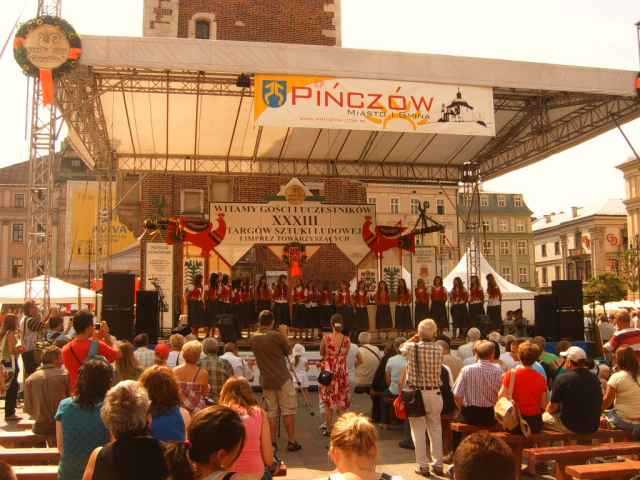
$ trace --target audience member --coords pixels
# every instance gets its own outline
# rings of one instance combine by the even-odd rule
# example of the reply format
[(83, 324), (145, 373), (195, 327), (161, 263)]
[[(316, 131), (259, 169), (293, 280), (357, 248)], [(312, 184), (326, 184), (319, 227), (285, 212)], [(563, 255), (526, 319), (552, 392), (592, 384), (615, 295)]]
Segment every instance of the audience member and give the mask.
[(383, 354), (378, 347), (371, 344), (371, 333), (363, 331), (359, 333), (358, 338), (359, 350), (361, 361), (356, 368), (355, 374), (356, 376), (356, 393), (363, 392), (368, 392), (373, 380), (373, 377), (379, 364)]
[(31, 300), (27, 300), (24, 305), (23, 312), (24, 314), (17, 333), (19, 340), (21, 352), (21, 356), (24, 369), (24, 377), (27, 378), (37, 369), (38, 365), (36, 360), (37, 342), (42, 332), (46, 330), (47, 324), (42, 317), (35, 302)]
[(210, 387), (208, 397), (213, 403), (217, 403), (220, 392), (224, 384), (233, 374), (232, 365), (222, 356), (218, 357), (218, 343), (216, 339), (212, 337), (206, 337), (202, 343), (202, 348), (205, 356), (198, 361), (199, 366), (207, 371), (208, 377), (208, 382)]
[(106, 444), (109, 440), (109, 433), (100, 416), (100, 409), (105, 396), (111, 385), (113, 378), (113, 371), (110, 365), (100, 359), (88, 359), (79, 369), (77, 380), (77, 396), (69, 397), (60, 402), (56, 415), (56, 427), (57, 445), (60, 452), (60, 460), (58, 472), (59, 480), (77, 480), (81, 478), (92, 451), (99, 446)]
[(171, 350), (167, 359), (167, 367), (174, 368), (184, 363), (181, 352), (186, 340), (184, 336), (180, 334), (174, 334), (169, 337), (169, 343)]
[(231, 408), (239, 414), (245, 427), (245, 439), (240, 454), (229, 469), (234, 472), (253, 476), (258, 480), (262, 478), (266, 468), (273, 464), (274, 459), (269, 422), (267, 414), (259, 405), (257, 400), (247, 379), (241, 376), (234, 376), (225, 383), (220, 395), (220, 404)]
[(134, 355), (137, 361), (139, 366), (144, 370), (154, 365), (155, 363), (155, 352), (148, 348), (149, 342), (149, 337), (147, 333), (142, 333), (135, 336), (133, 340), (133, 344), (135, 348)]
[(18, 320), (17, 316), (11, 314), (7, 314), (0, 328), (0, 357), (3, 369), (3, 376), (5, 391), (4, 414), (4, 419), (8, 422), (20, 420), (22, 418), (15, 414), (19, 386), (18, 383), (18, 377), (19, 373), (17, 336)]
[(166, 442), (182, 441), (186, 440), (186, 430), (190, 421), (189, 412), (181, 406), (180, 391), (172, 371), (168, 367), (155, 365), (145, 370), (139, 381), (146, 390), (151, 403), (149, 409), (151, 435), (158, 440)]
[(114, 384), (118, 383), (125, 380), (137, 380), (141, 374), (143, 370), (139, 365), (134, 354), (134, 349), (132, 344), (126, 341), (118, 343), (118, 348), (120, 355), (115, 363)]
[(47, 322), (47, 330), (45, 335), (45, 339), (49, 342), (53, 343), (60, 339), (71, 340), (67, 336), (64, 331), (64, 318), (60, 312), (57, 309), (52, 312)]
[(155, 365), (164, 366), (168, 366), (167, 363), (169, 356), (171, 352), (171, 348), (169, 344), (165, 343), (160, 343), (156, 345), (154, 351), (155, 357), (154, 361)]
[[(357, 368), (362, 362), (362, 358), (360, 354), (358, 345), (350, 341), (349, 348), (347, 352), (346, 363), (348, 375), (348, 380), (351, 391), (351, 396), (354, 393), (356, 384), (356, 372)], [(346, 329), (343, 333), (351, 340), (352, 336), (349, 329)]]
[(450, 368), (454, 383), (457, 378), (463, 366), (463, 361), (456, 355), (451, 354), (450, 349), (450, 340), (446, 337), (441, 337), (435, 342), (442, 349), (443, 355), (443, 364)]
[(632, 347), (638, 357), (640, 358), (640, 329), (631, 327), (631, 320), (628, 311), (621, 311), (616, 314), (616, 330), (613, 335), (603, 348), (612, 353), (625, 344)]
[(616, 427), (631, 432), (634, 440), (640, 440), (640, 367), (636, 354), (630, 346), (623, 346), (617, 349), (615, 357), (617, 371), (609, 378), (603, 402), (603, 410), (614, 407), (607, 415), (609, 421)]
[(240, 353), (237, 344), (232, 342), (229, 342), (224, 345), (224, 354), (220, 358), (228, 363), (232, 367), (232, 376), (241, 376), (246, 378), (251, 382), (253, 379), (253, 375), (251, 370), (244, 359), (240, 357)]
[(606, 315), (600, 314), (598, 317), (598, 321), (597, 325), (602, 343), (607, 343), (611, 338), (615, 332), (615, 328), (613, 324), (610, 323)]
[(150, 403), (146, 390), (137, 381), (125, 380), (112, 387), (108, 392), (101, 410), (101, 417), (113, 440), (108, 445), (97, 447), (91, 454), (82, 480), (120, 479), (125, 480), (135, 480), (143, 478), (147, 480), (166, 480), (169, 472), (165, 462), (163, 449), (159, 441), (149, 435), (147, 424), (147, 415)]
[(479, 329), (473, 327), (468, 330), (467, 335), (467, 343), (460, 346), (457, 350), (457, 354), (460, 359), (464, 362), (465, 359), (474, 356), (473, 349), (475, 343), (481, 339), (481, 333)]
[[(415, 446), (415, 454), (418, 467), (416, 473), (426, 477), (430, 476), (429, 456), (431, 460), (431, 470), (437, 475), (443, 475), (443, 450), (441, 420), (443, 401), (440, 390), (442, 358), (442, 351), (435, 341), (438, 328), (434, 320), (426, 319), (418, 323), (417, 334), (408, 341), (402, 345), (400, 349), (407, 359), (406, 376), (403, 388), (413, 389), (420, 392), (425, 412), (425, 416), (415, 417), (409, 417), (412, 438)], [(427, 452), (425, 431), (428, 436), (430, 444), (430, 457)]]
[[(384, 372), (384, 385), (378, 385), (379, 379), (374, 377), (375, 387), (376, 391), (383, 386), (382, 394), (376, 395), (376, 399), (379, 403), (380, 421), (381, 427), (385, 426), (390, 426), (393, 418), (392, 409), (393, 409), (392, 402), (399, 393), (399, 388), (400, 378), (406, 366), (406, 360), (404, 356), (398, 352), (399, 347), (407, 340), (402, 337), (398, 337), (392, 341), (386, 341), (384, 349), (386, 354), (390, 355), (385, 362)], [(394, 362), (390, 361), (395, 358)]]
[(191, 415), (206, 406), (205, 399), (210, 390), (208, 371), (198, 366), (202, 351), (201, 343), (197, 340), (193, 340), (184, 344), (181, 355), (184, 360), (184, 363), (173, 369), (180, 390), (182, 401), (182, 405)]
[(24, 386), (24, 412), (30, 415), (34, 420), (33, 433), (47, 437), (47, 443), (51, 446), (55, 446), (55, 439), (56, 429), (55, 416), (59, 403), (70, 395), (68, 374), (63, 368), (61, 351), (58, 347), (50, 346), (42, 354), (42, 366), (26, 379)]
[(602, 403), (602, 392), (598, 378), (587, 369), (587, 356), (583, 349), (574, 346), (560, 354), (567, 358), (564, 367), (566, 371), (555, 379), (553, 383), (551, 398), (543, 417), (545, 427), (554, 430), (565, 432), (569, 431), (580, 434), (591, 434), (598, 430)]
[(295, 417), (297, 409), (297, 394), (290, 375), (287, 364), (287, 357), (292, 353), (287, 339), (282, 333), (274, 330), (274, 317), (272, 312), (264, 309), (259, 315), (260, 326), (258, 332), (250, 338), (250, 346), (255, 356), (260, 375), (260, 379), (263, 391), (263, 397), (266, 403), (272, 435), (272, 441), (275, 441), (276, 421), (279, 411), (283, 418), (288, 437), (288, 443), (287, 450), (296, 451), (303, 447), (296, 441), (295, 432)]
[(297, 390), (302, 390), (307, 391), (309, 386), (308, 375), (309, 366), (308, 361), (305, 357), (306, 349), (302, 344), (295, 344), (292, 349), (292, 353), (289, 358), (289, 367), (292, 379)]
[(15, 473), (10, 465), (3, 461), (0, 461), (0, 480), (17, 480)]
[(500, 359), (505, 369), (511, 369), (516, 367), (520, 361), (518, 355), (519, 344), (521, 343), (521, 340), (516, 339), (511, 335), (512, 339), (506, 342), (505, 353), (501, 354)]
[[(398, 353), (394, 346), (392, 341), (385, 342), (383, 355), (374, 375), (369, 393), (372, 403), (371, 419), (375, 423), (380, 423), (384, 420), (383, 409), (386, 408), (390, 408), (390, 406), (384, 406), (384, 394), (388, 387), (386, 380), (386, 366), (390, 358), (391, 358)], [(329, 434), (328, 429), (324, 433), (327, 437)]]
[(476, 347), (478, 361), (472, 365), (463, 367), (454, 386), (454, 396), (456, 403), (461, 410), (461, 415), (465, 422), (473, 425), (484, 426), (491, 426), (495, 424), (494, 412), (493, 408), (497, 400), (502, 380), (502, 369), (492, 362), (495, 350), (494, 344), (488, 341), (480, 341)]
[(508, 445), (502, 440), (486, 432), (479, 432), (467, 436), (460, 444), (454, 453), (454, 480), (516, 480), (514, 454)]
[(538, 346), (540, 352), (539, 362), (543, 364), (543, 366), (548, 366), (555, 370), (555, 366), (560, 358), (559, 356), (545, 350), (546, 342), (544, 337), (540, 336), (535, 336), (531, 341)]
[(502, 345), (502, 335), (497, 331), (493, 331), (489, 333), (488, 333), (486, 337), (487, 340), (494, 342), (499, 344), (500, 348), (500, 354), (504, 353), (505, 349)]
[(92, 313), (82, 309), (73, 316), (73, 327), (76, 333), (75, 338), (64, 347), (62, 351), (64, 365), (69, 374), (71, 393), (75, 391), (79, 371), (84, 362), (98, 355), (104, 357), (111, 364), (119, 358), (120, 352), (115, 348), (113, 348), (113, 341), (109, 333), (107, 322), (102, 323), (99, 331), (95, 333), (94, 318)]
[(543, 429), (542, 415), (547, 403), (547, 384), (539, 373), (531, 367), (539, 355), (539, 347), (532, 342), (526, 341), (519, 345), (519, 355), (521, 366), (510, 370), (503, 376), (502, 385), (499, 393), (499, 397), (508, 397), (509, 387), (513, 375), (515, 375), (512, 397), (513, 401), (517, 407), (522, 419), (528, 424), (532, 433), (538, 433)]

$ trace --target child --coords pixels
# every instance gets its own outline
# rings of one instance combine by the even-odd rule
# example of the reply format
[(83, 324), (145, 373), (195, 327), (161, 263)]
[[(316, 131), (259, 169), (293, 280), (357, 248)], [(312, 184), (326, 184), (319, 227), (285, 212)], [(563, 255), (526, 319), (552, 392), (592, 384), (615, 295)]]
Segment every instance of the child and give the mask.
[(309, 368), (307, 359), (303, 357), (306, 351), (304, 346), (300, 344), (295, 344), (292, 350), (292, 353), (290, 357), (291, 371), (291, 376), (296, 389), (302, 389), (306, 393), (309, 385), (307, 373)]

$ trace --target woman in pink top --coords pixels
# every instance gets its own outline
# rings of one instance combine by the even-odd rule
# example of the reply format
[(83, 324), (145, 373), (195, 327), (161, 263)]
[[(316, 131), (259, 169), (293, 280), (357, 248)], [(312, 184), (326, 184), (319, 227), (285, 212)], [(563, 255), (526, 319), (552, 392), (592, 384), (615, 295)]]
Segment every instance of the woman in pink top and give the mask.
[(253, 477), (258, 480), (263, 477), (266, 466), (271, 466), (274, 460), (273, 449), (271, 441), (271, 434), (268, 419), (266, 412), (260, 407), (248, 381), (245, 377), (233, 376), (226, 381), (220, 393), (219, 404), (227, 406), (233, 409), (241, 416), (245, 429), (245, 440), (240, 455), (228, 470)]

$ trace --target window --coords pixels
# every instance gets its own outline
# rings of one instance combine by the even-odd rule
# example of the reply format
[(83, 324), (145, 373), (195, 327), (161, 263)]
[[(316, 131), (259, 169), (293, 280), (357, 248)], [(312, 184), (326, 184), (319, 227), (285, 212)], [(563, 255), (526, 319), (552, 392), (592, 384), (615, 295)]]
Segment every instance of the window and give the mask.
[(19, 224), (13, 224), (12, 227), (12, 241), (21, 243), (24, 242), (25, 225), (21, 223), (17, 223)]
[(372, 205), (376, 205), (376, 198), (374, 197), (369, 197), (367, 200), (367, 204)]
[(416, 235), (415, 238), (415, 245), (418, 246), (422, 246), (423, 244), (423, 235)]
[(444, 215), (445, 213), (445, 207), (444, 200), (442, 199), (437, 199), (436, 202), (436, 213), (439, 215)]
[(210, 39), (210, 29), (211, 25), (209, 21), (200, 19), (196, 21), (195, 26), (195, 37), (198, 39)]
[(514, 207), (518, 208), (523, 206), (522, 197), (519, 195), (514, 195), (513, 197), (513, 201)]
[(562, 278), (561, 270), (561, 266), (557, 265), (553, 268), (555, 268), (555, 280), (561, 280)]
[(446, 246), (447, 242), (446, 241), (446, 234), (443, 232), (439, 232), (439, 245), (442, 246)]
[(508, 240), (500, 240), (499, 247), (499, 251), (500, 255), (510, 255), (510, 241)]
[(486, 233), (487, 232), (491, 232), (491, 224), (489, 220), (482, 220), (482, 226), (481, 224), (482, 232)]
[(546, 258), (547, 254), (546, 244), (541, 244), (540, 246), (541, 252), (541, 256)]
[(499, 222), (499, 231), (502, 232), (508, 232), (509, 230), (508, 225), (508, 221), (505, 219), (500, 219)]
[(488, 256), (493, 256), (494, 254), (494, 248), (493, 241), (491, 240), (485, 240), (483, 243), (483, 255)]
[(489, 205), (489, 199), (487, 195), (481, 195), (480, 198), (480, 206), (483, 207), (488, 207)]
[(202, 214), (204, 210), (204, 192), (201, 190), (191, 190), (187, 189), (181, 191), (181, 212), (184, 214)]
[(71, 162), (71, 167), (77, 169), (82, 167), (82, 161), (79, 159), (72, 159)]
[(416, 199), (411, 199), (411, 214), (414, 215), (419, 215), (420, 207), (421, 207), (420, 200)]
[(517, 255), (521, 256), (525, 256), (528, 255), (528, 247), (527, 243), (529, 243), (525, 240), (517, 240), (516, 244), (517, 250)]
[[(524, 266), (520, 266), (518, 269), (518, 282), (521, 284), (528, 284), (529, 280), (528, 267)], [(544, 268), (545, 273), (546, 275), (546, 268)]]
[(497, 197), (497, 206), (500, 207), (506, 207), (506, 198), (504, 195), (500, 195), (498, 196)]
[(397, 198), (391, 198), (390, 203), (390, 207), (392, 215), (393, 214), (398, 214), (399, 212), (399, 199)]
[(20, 278), (24, 276), (24, 262), (23, 258), (12, 258), (11, 261), (11, 274), (12, 278)]
[(526, 231), (525, 224), (522, 222), (517, 222), (516, 225), (516, 232), (519, 233), (525, 233)]
[(510, 282), (512, 279), (512, 271), (511, 267), (507, 266), (503, 266), (501, 269), (501, 276), (506, 280)]
[(232, 201), (232, 190), (230, 181), (226, 179), (221, 179), (216, 177), (210, 185), (210, 192), (209, 197), (210, 201)]
[(557, 255), (561, 255), (561, 252), (560, 243), (561, 242), (558, 241), (554, 242), (554, 254)]
[(547, 267), (542, 267), (541, 272), (541, 285), (546, 285), (548, 284)]
[(23, 193), (16, 193), (14, 196), (14, 207), (17, 208), (25, 208), (25, 194)]

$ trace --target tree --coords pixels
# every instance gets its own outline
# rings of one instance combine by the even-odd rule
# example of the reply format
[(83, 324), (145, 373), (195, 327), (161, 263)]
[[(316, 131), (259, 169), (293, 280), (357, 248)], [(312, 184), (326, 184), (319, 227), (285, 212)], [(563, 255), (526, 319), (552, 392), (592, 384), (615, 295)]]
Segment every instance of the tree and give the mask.
[(611, 273), (604, 273), (590, 280), (584, 289), (584, 294), (587, 299), (601, 303), (604, 309), (607, 302), (623, 300), (627, 292), (627, 285), (621, 278)]

